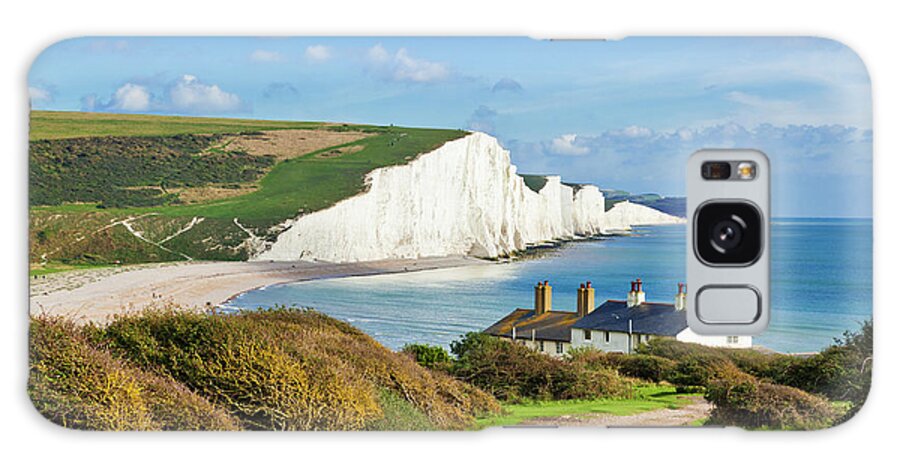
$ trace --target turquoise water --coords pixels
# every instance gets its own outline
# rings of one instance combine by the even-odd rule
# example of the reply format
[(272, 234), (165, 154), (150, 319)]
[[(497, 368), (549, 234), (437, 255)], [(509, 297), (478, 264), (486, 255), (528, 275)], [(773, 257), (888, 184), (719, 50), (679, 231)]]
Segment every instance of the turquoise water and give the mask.
[[(642, 277), (648, 301), (673, 301), (677, 283), (684, 280), (685, 226), (640, 227), (633, 236), (570, 243), (533, 259), (508, 263), (401, 274), (312, 281), (273, 286), (245, 293), (232, 301), (231, 306), (252, 309), (280, 304), (312, 307), (354, 325), (394, 350), (413, 342), (447, 345), (465, 332), (482, 330), (517, 307), (532, 308), (533, 286), (538, 280), (549, 280), (553, 286), (553, 308), (574, 311), (578, 284), (590, 279), (597, 289), (596, 301), (598, 305), (607, 299), (625, 299), (631, 279)], [(784, 352), (819, 351), (846, 330), (858, 329), (859, 323), (871, 317), (872, 229), (871, 220), (825, 219), (781, 219), (772, 223), (772, 319), (768, 331), (754, 338), (754, 343)]]

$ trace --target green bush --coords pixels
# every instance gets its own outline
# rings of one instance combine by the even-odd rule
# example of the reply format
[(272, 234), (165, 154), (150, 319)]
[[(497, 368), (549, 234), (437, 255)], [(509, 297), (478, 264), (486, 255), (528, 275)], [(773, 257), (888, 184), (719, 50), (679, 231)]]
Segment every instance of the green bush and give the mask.
[(567, 354), (567, 359), (576, 364), (580, 364), (590, 369), (596, 369), (603, 368), (615, 371), (624, 376), (652, 382), (659, 382), (667, 380), (670, 372), (674, 369), (676, 362), (669, 359), (653, 355), (637, 354), (608, 353), (589, 347), (572, 349)]
[(281, 309), (228, 316), (214, 316), (181, 312), (147, 312), (139, 316), (120, 317), (103, 330), (100, 336), (110, 350), (145, 368), (163, 372), (197, 392), (228, 408), (240, 421), (242, 427), (251, 429), (328, 430), (364, 429), (391, 422), (389, 415), (403, 408), (386, 407), (381, 402), (398, 397), (425, 416), (434, 428), (457, 429), (471, 426), (476, 415), (494, 413), (500, 409), (495, 400), (478, 389), (454, 380), (447, 375), (423, 369), (406, 356), (391, 352), (355, 328), (313, 311)]
[(374, 392), (318, 359), (296, 359), (263, 338), (254, 335), (240, 318), (213, 317), (182, 312), (147, 314), (141, 317), (120, 317), (105, 330), (104, 337), (113, 351), (148, 369), (158, 369), (206, 397), (228, 408), (241, 422), (244, 428), (274, 430), (294, 430), (362, 428), (366, 421), (380, 415)]
[(451, 344), (451, 352), (458, 357), (451, 370), (455, 376), (488, 392), (503, 401), (517, 401), (527, 399), (543, 400), (612, 397), (624, 397), (631, 394), (631, 383), (617, 374), (614, 370), (584, 362), (584, 357), (578, 360), (554, 358), (534, 351), (526, 346), (481, 333), (471, 332)]
[(676, 363), (674, 367), (669, 370), (666, 375), (665, 380), (679, 387), (707, 387), (711, 381), (717, 378), (721, 372), (732, 368), (737, 369), (731, 361), (701, 354), (692, 354), (685, 357)]
[(675, 369), (677, 363), (669, 359), (653, 355), (635, 354), (634, 355), (622, 356), (618, 366), (618, 372), (622, 375), (636, 378), (653, 382), (660, 382), (669, 378), (670, 373)]
[(830, 347), (817, 354), (803, 358), (794, 358), (782, 370), (772, 377), (772, 381), (814, 393), (823, 395), (833, 401), (851, 402), (851, 406), (838, 422), (846, 421), (858, 412), (867, 398), (871, 385), (873, 350), (873, 327), (871, 321), (866, 321), (857, 332), (848, 331)]
[(453, 361), (449, 353), (443, 347), (439, 346), (424, 344), (407, 344), (402, 348), (402, 352), (410, 356), (420, 365), (427, 368), (445, 371), (449, 370)]
[(562, 388), (554, 392), (554, 399), (585, 399), (608, 398), (627, 398), (632, 396), (634, 384), (628, 379), (623, 378), (614, 370), (606, 368), (591, 368), (565, 361), (555, 360), (563, 366), (558, 375), (556, 383)]
[(434, 427), (440, 429), (461, 429), (473, 425), (474, 417), (499, 412), (499, 405), (493, 397), (473, 386), (456, 380), (445, 373), (424, 369), (407, 356), (390, 351), (351, 325), (328, 317), (315, 311), (283, 310), (251, 312), (241, 315), (259, 327), (259, 331), (272, 336), (274, 342), (296, 356), (320, 355), (347, 374), (370, 383), (375, 389), (384, 388), (392, 391), (426, 415)]
[(371, 422), (366, 427), (367, 430), (381, 431), (416, 431), (435, 430), (434, 426), (427, 415), (402, 398), (395, 392), (383, 388), (379, 390), (379, 403), (384, 413), (381, 418)]
[(713, 424), (737, 426), (753, 429), (820, 429), (830, 427), (836, 418), (836, 411), (827, 400), (795, 388), (757, 380), (752, 376), (741, 371), (737, 367), (731, 366), (720, 371), (718, 377), (710, 382), (707, 388), (706, 398), (715, 405), (707, 423)]
[(797, 388), (806, 392), (826, 396), (829, 400), (850, 402), (852, 405), (840, 420), (845, 420), (854, 415), (864, 403), (871, 384), (873, 334), (871, 321), (866, 321), (857, 332), (847, 332), (831, 346), (816, 354), (809, 356), (795, 356), (751, 350), (708, 347), (696, 344), (684, 343), (669, 339), (655, 339), (640, 347), (641, 352), (671, 359), (678, 362), (674, 372), (669, 375), (668, 380), (683, 387), (690, 385), (705, 386), (723, 364), (732, 364), (744, 372), (771, 383)]
[(739, 351), (729, 349), (712, 347), (698, 344), (681, 342), (670, 338), (653, 338), (648, 343), (640, 345), (637, 349), (638, 353), (657, 356), (677, 361), (682, 360), (690, 356), (701, 356), (705, 359), (710, 359), (729, 360), (729, 351)]
[[(824, 428), (852, 417), (864, 402), (871, 380), (872, 339), (871, 322), (866, 322), (858, 333), (847, 333), (832, 346), (815, 355), (804, 357), (754, 351), (711, 347), (668, 340), (656, 339), (641, 348), (642, 352), (678, 361), (666, 379), (683, 389), (704, 388), (709, 400), (715, 405), (710, 422), (751, 428), (804, 429)], [(851, 405), (846, 411), (838, 411), (828, 401), (849, 401)]]
[(777, 377), (791, 361), (797, 357), (782, 354), (765, 352), (751, 349), (722, 349), (724, 354), (739, 368), (743, 371), (762, 379), (770, 379), (774, 381)]
[(856, 414), (865, 402), (872, 380), (872, 354), (873, 334), (871, 321), (865, 321), (857, 332), (847, 331), (829, 347), (811, 356), (794, 356), (750, 350), (741, 350), (707, 347), (668, 340), (650, 341), (649, 352), (666, 356), (684, 356), (701, 354), (708, 359), (728, 359), (743, 371), (764, 381), (796, 388), (806, 392), (824, 396), (830, 400), (850, 402), (851, 406), (839, 421), (844, 421)]
[(32, 321), (31, 370), (29, 392), (38, 410), (52, 421), (74, 428), (117, 430), (176, 429), (352, 430), (363, 429), (461, 429), (473, 426), (475, 417), (499, 413), (500, 406), (492, 396), (447, 374), (422, 368), (406, 355), (391, 352), (355, 328), (313, 311), (283, 309), (230, 315), (209, 315), (182, 311), (158, 310), (118, 317), (105, 327), (76, 328), (71, 322), (39, 318)]
[(592, 347), (579, 347), (570, 349), (566, 354), (566, 358), (572, 362), (577, 364), (581, 364), (591, 369), (602, 368), (617, 370), (620, 364), (621, 359), (626, 355), (619, 353), (607, 353)]
[(139, 370), (94, 345), (82, 330), (69, 321), (58, 318), (39, 317), (31, 320), (29, 357), (30, 365), (28, 392), (36, 409), (51, 421), (65, 427), (95, 430), (233, 430), (238, 426), (226, 411), (167, 377)]

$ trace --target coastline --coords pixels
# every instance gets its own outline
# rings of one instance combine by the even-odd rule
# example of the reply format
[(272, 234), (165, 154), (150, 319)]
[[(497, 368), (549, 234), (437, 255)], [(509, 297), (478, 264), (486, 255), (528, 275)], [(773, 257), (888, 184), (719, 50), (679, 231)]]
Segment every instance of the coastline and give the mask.
[(103, 323), (115, 315), (166, 305), (187, 309), (219, 306), (236, 296), (251, 290), (271, 285), (310, 280), (398, 273), (488, 264), (485, 260), (462, 256), (449, 256), (412, 259), (395, 259), (352, 263), (296, 262), (220, 262), (215, 261), (142, 265), (65, 272), (30, 281), (30, 315), (66, 316), (79, 323)]
[(541, 251), (560, 247), (567, 243), (592, 240), (603, 240), (610, 237), (631, 235), (632, 230), (615, 230), (588, 236), (581, 236), (529, 245), (518, 257), (490, 260), (462, 255), (408, 259), (392, 259), (341, 263), (302, 261), (202, 261), (147, 263), (91, 269), (66, 271), (29, 279), (29, 315), (65, 316), (79, 324), (97, 323), (103, 324), (116, 315), (142, 311), (149, 308), (174, 307), (186, 310), (221, 308), (230, 301), (247, 292), (274, 285), (315, 280), (393, 274), (510, 262)]

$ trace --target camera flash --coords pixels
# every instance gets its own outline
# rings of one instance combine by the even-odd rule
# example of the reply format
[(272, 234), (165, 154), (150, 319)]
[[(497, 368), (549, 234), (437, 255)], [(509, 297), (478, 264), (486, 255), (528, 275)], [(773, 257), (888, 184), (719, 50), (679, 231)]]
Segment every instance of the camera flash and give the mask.
[(756, 174), (756, 167), (755, 163), (751, 162), (742, 162), (737, 165), (737, 171), (738, 177), (742, 180), (751, 180), (755, 178)]

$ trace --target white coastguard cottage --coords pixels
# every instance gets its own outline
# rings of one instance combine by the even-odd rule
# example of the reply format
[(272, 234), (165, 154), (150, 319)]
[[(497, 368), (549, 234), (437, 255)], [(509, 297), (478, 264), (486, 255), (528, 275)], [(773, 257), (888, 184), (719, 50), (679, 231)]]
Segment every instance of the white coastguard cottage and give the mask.
[(517, 309), (488, 328), (483, 332), (499, 337), (510, 339), (544, 353), (555, 356), (562, 356), (573, 347), (590, 347), (606, 352), (633, 353), (639, 345), (655, 338), (663, 337), (710, 346), (734, 348), (751, 348), (752, 336), (701, 336), (688, 329), (686, 313), (686, 296), (683, 284), (679, 284), (674, 304), (666, 303), (646, 302), (641, 278), (631, 282), (631, 289), (625, 300), (609, 300), (598, 307), (594, 307), (595, 290), (589, 281), (578, 288), (577, 307), (576, 312), (552, 310), (552, 288), (547, 280), (535, 286), (535, 309)]

